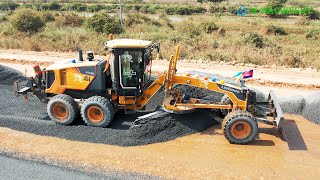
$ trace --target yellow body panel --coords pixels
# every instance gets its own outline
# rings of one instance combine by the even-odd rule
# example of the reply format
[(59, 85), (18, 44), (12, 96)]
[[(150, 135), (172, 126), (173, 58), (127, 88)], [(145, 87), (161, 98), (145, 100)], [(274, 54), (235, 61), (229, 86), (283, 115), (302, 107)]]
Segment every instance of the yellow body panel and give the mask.
[(119, 96), (119, 104), (124, 105), (132, 105), (136, 103), (135, 98), (134, 96)]
[(134, 106), (126, 106), (126, 109), (133, 110), (139, 110), (143, 108), (149, 101), (158, 91), (164, 84), (165, 75), (161, 75), (145, 90), (141, 96), (136, 98), (136, 99), (132, 96), (126, 96), (128, 97), (123, 96), (119, 96), (119, 103), (122, 108), (126, 105), (130, 104), (130, 105), (134, 104)]
[[(186, 76), (174, 76), (172, 82), (173, 80), (173, 84), (184, 84), (188, 85), (205, 89), (212, 91), (223, 93), (229, 96), (230, 99), (233, 103), (235, 105), (243, 110), (246, 110), (246, 101), (243, 101), (237, 98), (234, 93), (219, 88), (218, 84), (217, 82), (213, 82), (209, 80), (204, 80), (199, 78), (195, 78)], [(227, 86), (231, 87), (240, 91), (241, 91), (241, 88), (239, 87), (228, 84)]]
[[(91, 83), (95, 76), (80, 73), (77, 69), (78, 68), (69, 68), (65, 69), (58, 69), (54, 70), (55, 78), (55, 80), (51, 87), (45, 90), (46, 93), (61, 94), (67, 89), (76, 90), (85, 90), (89, 85)], [(65, 75), (63, 75), (64, 70), (65, 71)]]
[[(217, 104), (212, 104), (190, 103), (177, 103), (173, 105), (170, 105), (170, 101), (175, 99), (171, 96), (165, 99), (163, 105), (167, 110), (178, 111), (190, 110), (192, 109), (199, 108), (222, 109), (239, 108), (245, 111), (247, 107), (246, 100), (244, 101), (237, 98), (234, 93), (219, 88), (218, 83), (216, 82), (212, 82), (209, 80), (204, 80), (200, 78), (196, 78), (185, 76), (173, 76), (173, 78), (171, 81), (172, 84), (183, 84), (197, 87), (205, 89), (216, 92), (227, 94), (232, 102), (233, 102), (233, 106), (229, 105)], [(119, 100), (120, 104), (135, 104), (135, 105), (131, 107), (127, 107), (127, 109), (138, 110), (145, 106), (152, 96), (166, 83), (165, 80), (166, 75), (161, 75), (154, 82), (143, 94), (142, 96), (137, 98), (135, 103), (134, 100), (128, 100), (124, 101), (124, 96), (120, 96)], [(236, 86), (230, 85), (226, 85), (240, 91), (242, 89)], [(134, 96), (129, 98), (134, 99)]]

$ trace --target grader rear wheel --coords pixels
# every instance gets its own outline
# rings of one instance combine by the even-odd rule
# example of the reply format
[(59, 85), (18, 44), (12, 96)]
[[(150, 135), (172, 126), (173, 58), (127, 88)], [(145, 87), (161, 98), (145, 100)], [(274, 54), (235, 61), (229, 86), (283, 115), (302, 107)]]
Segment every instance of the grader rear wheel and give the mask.
[(65, 104), (61, 103), (58, 102), (58, 103), (53, 104), (52, 107), (52, 112), (55, 117), (60, 120), (62, 120), (66, 119), (69, 115), (69, 111), (67, 110), (67, 106)]
[(223, 132), (227, 140), (232, 144), (247, 144), (253, 141), (258, 133), (258, 125), (252, 114), (246, 111), (238, 110), (231, 112), (224, 119), (222, 124)]
[(81, 114), (82, 118), (88, 126), (101, 127), (105, 127), (109, 125), (113, 119), (114, 115), (114, 110), (113, 106), (109, 100), (103, 97), (97, 96), (93, 96), (86, 100), (82, 106), (81, 110)]
[(72, 123), (77, 118), (79, 113), (79, 109), (77, 104), (71, 96), (63, 94), (59, 94), (51, 98), (49, 102), (48, 103), (47, 110), (49, 117), (57, 123), (60, 124), (64, 125), (68, 125)]
[(99, 123), (103, 121), (105, 114), (106, 113), (104, 113), (102, 108), (98, 106), (91, 106), (87, 109), (87, 113), (88, 119), (89, 119), (93, 122), (95, 123)]

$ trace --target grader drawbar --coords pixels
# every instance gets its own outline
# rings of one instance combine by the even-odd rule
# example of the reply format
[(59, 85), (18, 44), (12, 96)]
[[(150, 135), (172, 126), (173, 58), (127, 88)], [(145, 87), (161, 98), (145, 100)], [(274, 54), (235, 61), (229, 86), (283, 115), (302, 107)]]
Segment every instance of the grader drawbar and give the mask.
[[(235, 144), (247, 144), (254, 140), (258, 132), (258, 122), (280, 127), (283, 122), (283, 114), (274, 92), (271, 91), (267, 100), (263, 102), (256, 101), (256, 93), (244, 85), (244, 81), (238, 86), (216, 79), (189, 73), (177, 74), (177, 65), (179, 54), (179, 45), (175, 53), (170, 58), (168, 70), (161, 75), (155, 80), (151, 81), (152, 60), (159, 58), (160, 45), (149, 41), (129, 39), (112, 39), (105, 44), (108, 55), (106, 59), (94, 59), (93, 52), (88, 52), (88, 58), (85, 62), (80, 53), (78, 62), (74, 60), (66, 62), (54, 64), (41, 71), (36, 65), (36, 78), (30, 78), (24, 88), (19, 89), (16, 81), (14, 85), (15, 95), (33, 93), (44, 103), (48, 103), (47, 110), (51, 119), (62, 125), (70, 125), (80, 114), (86, 125), (98, 127), (107, 127), (113, 119), (114, 113), (122, 109), (128, 114), (140, 111), (160, 89), (164, 89), (165, 95), (162, 105), (157, 111), (140, 117), (135, 121), (135, 125), (147, 122), (152, 117), (162, 115), (161, 111), (178, 114), (191, 113), (198, 109), (220, 110), (223, 117), (221, 121), (223, 133), (229, 142)], [(183, 92), (178, 89), (177, 85), (191, 86), (208, 90), (214, 93), (220, 93), (224, 94), (220, 102), (214, 102), (194, 97), (191, 92)]]

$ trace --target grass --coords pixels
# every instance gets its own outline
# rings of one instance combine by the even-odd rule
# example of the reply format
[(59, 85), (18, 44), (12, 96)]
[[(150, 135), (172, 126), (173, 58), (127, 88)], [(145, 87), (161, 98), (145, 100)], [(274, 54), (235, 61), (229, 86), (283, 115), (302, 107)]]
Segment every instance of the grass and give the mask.
[[(320, 69), (320, 54), (319, 28), (319, 21), (311, 21), (306, 25), (299, 25), (299, 19), (276, 20), (271, 18), (257, 17), (220, 16), (204, 15), (199, 15), (186, 17), (180, 21), (172, 21), (165, 15), (148, 17), (145, 15), (125, 14), (125, 32), (115, 36), (118, 38), (132, 38), (153, 40), (161, 43), (161, 47), (162, 57), (168, 59), (173, 52), (176, 45), (181, 45), (181, 59), (211, 61), (237, 62), (240, 63), (262, 65), (273, 65), (304, 68), (309, 67)], [(40, 51), (75, 51), (78, 44), (85, 50), (93, 50), (98, 53), (104, 53), (103, 44), (107, 39), (107, 34), (94, 32), (87, 30), (82, 26), (73, 26), (61, 25), (60, 21), (62, 17), (59, 13), (55, 15), (54, 21), (47, 22), (44, 30), (33, 35), (29, 35), (18, 31), (13, 28), (9, 20), (0, 21), (0, 48), (9, 48)], [(281, 32), (284, 31), (288, 35), (279, 36), (277, 32)], [(248, 40), (251, 34), (256, 34), (252, 37), (259, 40)], [(219, 33), (219, 28), (225, 30), (224, 34)], [(264, 33), (267, 26), (271, 33)]]

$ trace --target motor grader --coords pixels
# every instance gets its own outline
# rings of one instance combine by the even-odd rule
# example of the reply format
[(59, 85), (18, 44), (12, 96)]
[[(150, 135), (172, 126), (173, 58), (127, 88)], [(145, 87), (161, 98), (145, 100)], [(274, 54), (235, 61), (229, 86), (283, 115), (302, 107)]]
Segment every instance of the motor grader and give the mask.
[[(47, 103), (47, 112), (51, 119), (62, 125), (68, 125), (75, 121), (79, 115), (88, 126), (106, 127), (112, 122), (115, 112), (122, 110), (128, 114), (138, 111), (142, 111), (146, 104), (160, 89), (164, 89), (165, 96), (161, 110), (173, 113), (189, 113), (197, 109), (206, 109), (220, 111), (225, 116), (221, 122), (224, 135), (229, 142), (235, 144), (246, 144), (254, 140), (258, 132), (258, 122), (276, 126), (281, 126), (284, 116), (273, 92), (270, 93), (268, 101), (262, 102), (257, 102), (256, 93), (245, 86), (243, 79), (240, 86), (231, 85), (222, 81), (188, 73), (177, 75), (177, 65), (179, 54), (179, 45), (177, 48), (175, 54), (170, 57), (168, 70), (154, 80), (151, 77), (152, 61), (159, 57), (160, 45), (147, 40), (123, 39), (112, 39), (105, 43), (106, 59), (95, 59), (92, 52), (88, 52), (87, 61), (83, 59), (82, 51), (79, 49), (79, 59), (56, 63), (42, 70), (38, 66), (34, 67), (36, 74), (35, 78), (30, 78), (24, 88), (19, 89), (16, 81), (14, 85), (15, 94), (22, 94), (26, 96), (30, 91), (43, 102)], [(177, 85), (191, 86), (208, 90), (213, 92), (225, 94), (221, 102), (214, 102), (193, 97), (192, 93), (182, 92), (178, 89)]]

